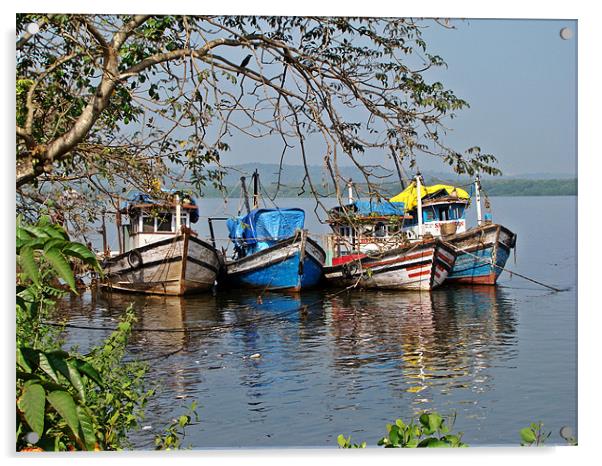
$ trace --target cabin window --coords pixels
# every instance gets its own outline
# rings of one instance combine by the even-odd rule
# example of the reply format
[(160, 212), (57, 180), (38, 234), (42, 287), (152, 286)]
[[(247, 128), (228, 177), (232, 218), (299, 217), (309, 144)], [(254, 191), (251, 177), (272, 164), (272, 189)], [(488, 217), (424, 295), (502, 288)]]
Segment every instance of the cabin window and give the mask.
[(424, 210), (423, 219), (425, 222), (429, 222), (435, 220), (435, 213), (433, 209), (427, 209), (425, 212)]
[(442, 207), (440, 207), (439, 212), (440, 215), (439, 216), (441, 221), (445, 221), (449, 220), (449, 214), (448, 207), (446, 206)]
[(157, 230), (155, 231), (162, 232), (171, 232), (172, 230), (172, 215), (168, 213), (162, 213), (158, 215), (157, 220)]
[(386, 225), (382, 222), (378, 222), (375, 226), (374, 232), (374, 236), (380, 238), (382, 238), (386, 236)]
[(155, 230), (155, 217), (151, 215), (147, 214), (142, 214), (142, 232), (145, 233), (154, 232)]
[(348, 226), (341, 226), (339, 229), (339, 233), (341, 236), (345, 236), (349, 237), (352, 236), (351, 232), (351, 228)]

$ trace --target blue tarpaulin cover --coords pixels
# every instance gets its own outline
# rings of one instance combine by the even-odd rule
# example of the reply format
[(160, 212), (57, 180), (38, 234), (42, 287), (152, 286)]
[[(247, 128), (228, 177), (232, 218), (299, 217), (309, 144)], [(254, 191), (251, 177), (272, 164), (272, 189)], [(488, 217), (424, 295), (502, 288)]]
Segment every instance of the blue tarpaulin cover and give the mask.
[(245, 216), (227, 219), (227, 225), (229, 232), (229, 236), (235, 243), (238, 246), (245, 249), (247, 253), (257, 252), (271, 246), (276, 242), (293, 236), (298, 229), (302, 229), (304, 225), (305, 212), (301, 209), (295, 208), (289, 209), (255, 209)]
[[(404, 215), (405, 205), (403, 202), (392, 202), (384, 200), (377, 201), (379, 200), (362, 201), (358, 200), (344, 207), (346, 209), (360, 215), (368, 216), (372, 214), (381, 216)], [(344, 208), (338, 207), (332, 210), (336, 212), (341, 212)]]

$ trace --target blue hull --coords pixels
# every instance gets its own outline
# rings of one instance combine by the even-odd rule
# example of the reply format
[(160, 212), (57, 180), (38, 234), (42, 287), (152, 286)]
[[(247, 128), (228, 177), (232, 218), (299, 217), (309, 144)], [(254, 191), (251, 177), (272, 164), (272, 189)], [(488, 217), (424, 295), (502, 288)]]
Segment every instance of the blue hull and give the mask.
[(501, 273), (506, 263), (509, 256), (509, 250), (498, 245), (495, 255), (495, 266), (491, 265), (491, 261), (494, 254), (494, 246), (487, 247), (474, 251), (469, 254), (461, 252), (458, 253), (454, 267), (447, 279), (451, 281), (469, 282), (475, 284), (494, 284)]
[[(320, 282), (323, 272), (323, 258), (316, 258), (306, 252), (302, 265), (300, 264), (301, 252), (297, 247), (291, 244), (284, 247), (277, 245), (233, 262), (227, 265), (227, 284), (232, 287), (261, 289), (267, 291), (286, 290), (297, 291), (315, 286)], [(285, 253), (284, 258), (274, 258), (275, 250), (281, 249), (284, 251), (294, 248), (294, 252)], [(243, 261), (254, 265), (245, 268)], [(288, 244), (290, 241), (285, 240)]]

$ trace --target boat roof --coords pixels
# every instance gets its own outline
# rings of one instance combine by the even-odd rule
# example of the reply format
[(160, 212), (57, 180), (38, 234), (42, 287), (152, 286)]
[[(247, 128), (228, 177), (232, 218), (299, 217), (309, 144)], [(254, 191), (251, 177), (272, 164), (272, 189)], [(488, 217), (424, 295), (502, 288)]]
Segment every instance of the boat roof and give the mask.
[(132, 215), (145, 210), (151, 210), (159, 208), (166, 208), (170, 210), (175, 209), (177, 205), (175, 201), (175, 196), (178, 195), (181, 201), (180, 207), (189, 212), (191, 224), (197, 222), (199, 218), (199, 210), (194, 198), (182, 191), (176, 190), (169, 190), (163, 189), (162, 191), (166, 194), (166, 198), (157, 198), (147, 193), (139, 192), (133, 192), (129, 199), (125, 200), (122, 204), (121, 212)]

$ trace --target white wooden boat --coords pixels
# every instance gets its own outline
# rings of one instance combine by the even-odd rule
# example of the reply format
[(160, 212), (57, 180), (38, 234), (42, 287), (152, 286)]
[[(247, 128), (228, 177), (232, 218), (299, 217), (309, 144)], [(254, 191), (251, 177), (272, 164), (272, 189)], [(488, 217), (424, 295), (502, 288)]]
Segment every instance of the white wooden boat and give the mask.
[(156, 202), (145, 195), (140, 195), (124, 208), (121, 213), (129, 217), (130, 223), (123, 225), (124, 251), (113, 257), (106, 258), (103, 263), (104, 279), (101, 286), (110, 290), (169, 295), (181, 295), (209, 290), (215, 285), (220, 268), (220, 261), (216, 249), (208, 243), (198, 238), (196, 233), (190, 228), (190, 224), (198, 220), (198, 209), (191, 199), (184, 198), (184, 204), (180, 203), (178, 195), (174, 201)]
[(363, 253), (343, 256), (335, 259), (334, 264), (324, 268), (325, 279), (335, 286), (382, 289), (423, 291), (431, 290), (441, 285), (446, 279), (454, 265), (456, 254), (455, 248), (445, 242), (438, 239), (433, 239), (386, 250), (382, 253), (372, 254)]
[(439, 238), (428, 237), (410, 241), (403, 229), (404, 222), (411, 222), (413, 217), (405, 213), (404, 203), (393, 203), (386, 201), (353, 201), (350, 196), (350, 204), (332, 209), (329, 213), (329, 223), (334, 232), (327, 237), (327, 260), (324, 272), (326, 280), (334, 286), (404, 290), (431, 290), (439, 286), (444, 282), (454, 265), (456, 257), (455, 248)]

